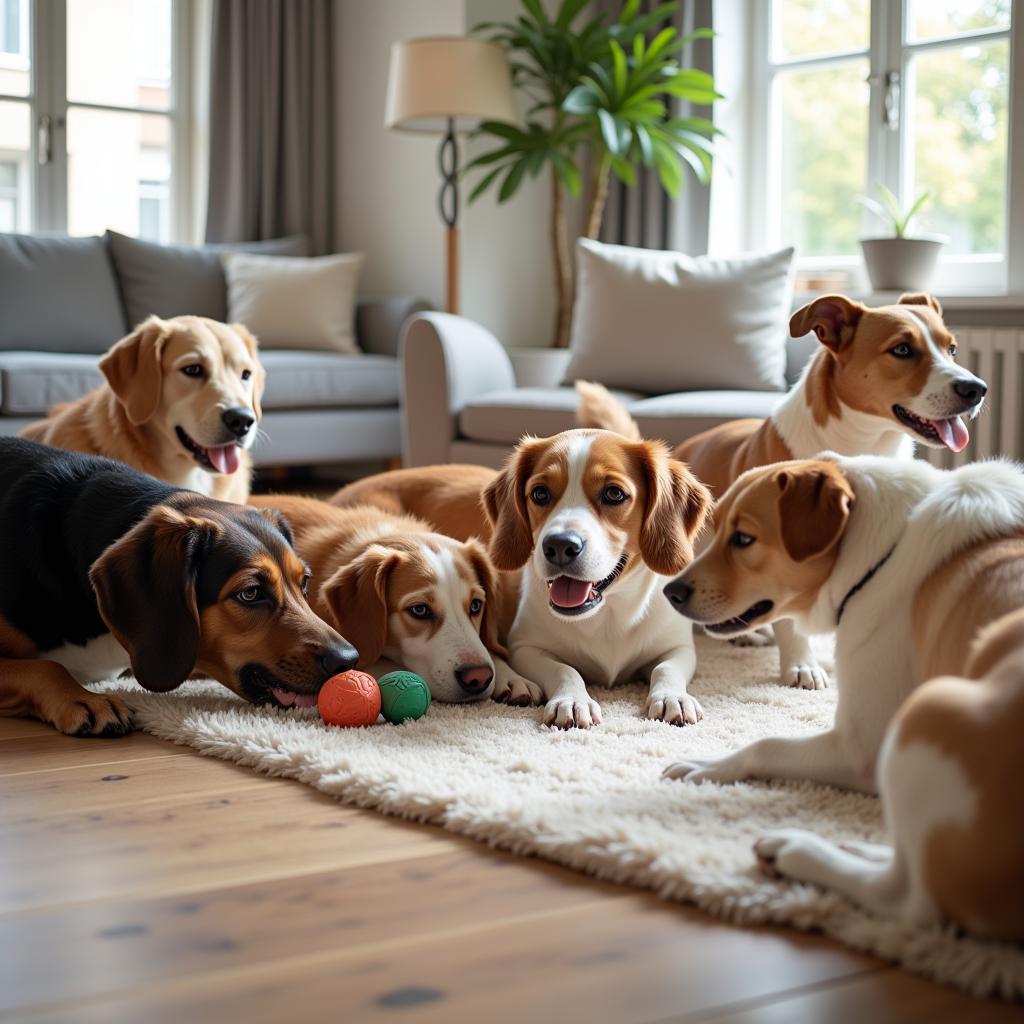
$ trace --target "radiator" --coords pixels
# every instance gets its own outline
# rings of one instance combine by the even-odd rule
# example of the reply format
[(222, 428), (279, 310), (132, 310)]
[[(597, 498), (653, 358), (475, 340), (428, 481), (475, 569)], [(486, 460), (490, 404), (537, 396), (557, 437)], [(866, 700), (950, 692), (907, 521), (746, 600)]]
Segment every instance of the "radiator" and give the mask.
[(939, 450), (918, 446), (918, 454), (941, 468), (951, 468), (978, 459), (999, 455), (1024, 461), (1024, 342), (1024, 328), (994, 328), (964, 327), (955, 329), (958, 348), (957, 361), (986, 382), (989, 388), (983, 409), (976, 419), (968, 422), (971, 440), (963, 452), (954, 454), (944, 449)]

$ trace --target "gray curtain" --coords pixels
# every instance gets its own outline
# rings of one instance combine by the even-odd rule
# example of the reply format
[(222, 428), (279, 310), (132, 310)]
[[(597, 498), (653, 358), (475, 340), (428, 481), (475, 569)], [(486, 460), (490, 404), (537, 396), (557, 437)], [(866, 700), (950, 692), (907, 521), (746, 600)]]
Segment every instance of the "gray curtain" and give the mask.
[(209, 178), (206, 240), (212, 242), (250, 241), (301, 233), (309, 236), (312, 253), (332, 252), (334, 168), (333, 149), (332, 0), (214, 0), (211, 50)]
[[(659, 184), (656, 171), (641, 168), (636, 186), (628, 187), (613, 178), (601, 231), (601, 239), (607, 242), (658, 249), (672, 249), (694, 255), (707, 253), (710, 200), (710, 188), (700, 183), (688, 166), (684, 165), (685, 185), (673, 211), (672, 201)], [(685, 0), (673, 23), (683, 35), (697, 28), (712, 26), (712, 0)], [(691, 42), (680, 54), (682, 65), (713, 73), (712, 39)], [(682, 104), (682, 116), (711, 117), (711, 107)], [(659, 0), (644, 0), (643, 9), (652, 10)], [(618, 11), (622, 4), (610, 3), (609, 8)]]

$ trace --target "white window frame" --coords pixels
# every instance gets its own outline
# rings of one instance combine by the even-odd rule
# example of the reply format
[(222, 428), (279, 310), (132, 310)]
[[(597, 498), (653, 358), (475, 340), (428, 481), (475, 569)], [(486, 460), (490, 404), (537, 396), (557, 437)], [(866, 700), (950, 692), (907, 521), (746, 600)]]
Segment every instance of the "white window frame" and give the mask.
[[(1016, 75), (1017, 55), (1024, 52), (1024, 0), (1013, 0), (1010, 28), (904, 44), (908, 0), (872, 0), (869, 49), (838, 50), (832, 54), (774, 62), (772, 51), (772, 0), (747, 0), (746, 10), (751, 28), (747, 36), (749, 102), (743, 119), (750, 170), (744, 176), (746, 227), (742, 232), (742, 243), (753, 249), (787, 243), (778, 233), (778, 211), (770, 207), (779, 192), (778, 72), (789, 69), (824, 67), (852, 57), (868, 57), (870, 90), (867, 188), (880, 181), (906, 202), (909, 168), (904, 166), (904, 140), (909, 122), (908, 66), (914, 54), (1007, 37), (1010, 48), (1009, 127), (1006, 180), (1005, 253), (997, 256), (957, 255), (941, 257), (935, 280), (935, 290), (947, 294), (996, 294), (1024, 292), (1024, 164), (1024, 152), (1015, 153), (1024, 130), (1024, 74)], [(861, 256), (802, 257), (797, 253), (797, 270), (845, 270), (859, 277), (862, 266)], [(899, 131), (884, 127), (885, 73), (889, 69), (900, 72)], [(880, 231), (876, 219), (865, 211), (861, 219), (864, 238)]]
[(69, 107), (163, 116), (167, 117), (171, 127), (170, 234), (172, 241), (190, 241), (193, 233), (194, 171), (192, 152), (194, 109), (193, 71), (195, 0), (172, 0), (172, 84), (170, 105), (167, 110), (68, 101), (66, 83), (66, 3), (62, 0), (23, 0), (31, 13), (31, 83), (28, 96), (0, 95), (0, 101), (22, 102), (29, 105), (33, 127), (30, 154), (29, 197), (31, 230), (63, 232), (67, 230), (67, 149), (66, 126)]

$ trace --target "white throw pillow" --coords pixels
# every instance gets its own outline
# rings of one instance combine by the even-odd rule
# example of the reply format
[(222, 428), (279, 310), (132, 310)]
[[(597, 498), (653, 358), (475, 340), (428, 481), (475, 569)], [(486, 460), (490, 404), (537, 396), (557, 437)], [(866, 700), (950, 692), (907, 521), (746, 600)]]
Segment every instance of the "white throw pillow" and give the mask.
[(228, 316), (231, 321), (245, 324), (258, 338), (261, 348), (319, 350), (353, 354), (359, 352), (355, 339), (355, 305), (359, 276), (365, 258), (361, 252), (308, 258), (268, 256), (235, 252), (222, 257), (228, 289)]
[(577, 248), (577, 291), (571, 336), (572, 355), (565, 380), (590, 379), (612, 387), (653, 394), (712, 389), (784, 390), (788, 325), (792, 295), (792, 247), (774, 253), (745, 255), (732, 258), (693, 257), (670, 251), (656, 251), (580, 239)]

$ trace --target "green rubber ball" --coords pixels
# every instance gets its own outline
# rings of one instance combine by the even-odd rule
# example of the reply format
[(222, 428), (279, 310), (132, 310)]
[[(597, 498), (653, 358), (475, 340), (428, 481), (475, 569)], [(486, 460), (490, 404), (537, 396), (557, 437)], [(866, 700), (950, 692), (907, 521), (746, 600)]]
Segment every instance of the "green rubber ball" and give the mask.
[(381, 695), (381, 712), (386, 720), (396, 724), (409, 719), (418, 719), (427, 713), (431, 700), (430, 690), (424, 679), (416, 673), (401, 670), (382, 675), (377, 682)]

